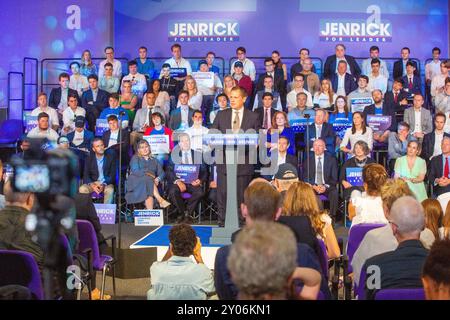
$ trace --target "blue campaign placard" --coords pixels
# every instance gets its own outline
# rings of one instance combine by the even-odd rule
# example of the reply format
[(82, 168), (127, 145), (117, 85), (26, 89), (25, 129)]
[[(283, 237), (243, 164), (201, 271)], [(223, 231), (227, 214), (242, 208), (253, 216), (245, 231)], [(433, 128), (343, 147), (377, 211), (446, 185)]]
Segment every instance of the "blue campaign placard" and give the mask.
[(95, 203), (94, 206), (96, 210), (97, 215), (101, 224), (115, 224), (116, 214), (116, 204), (109, 204)]
[(337, 119), (332, 125), (333, 127), (333, 131), (342, 139), (344, 136), (347, 129), (352, 127), (352, 123), (347, 120), (349, 119), (341, 120)]
[(389, 129), (391, 125), (392, 120), (391, 116), (375, 115), (367, 115), (367, 125), (375, 132), (383, 132)]
[(30, 114), (26, 114), (25, 117), (25, 121), (26, 133), (30, 132), (33, 128), (37, 127), (38, 123), (37, 118), (37, 116), (31, 116)]
[(186, 68), (171, 68), (170, 71), (170, 76), (176, 78), (176, 77), (180, 78), (185, 77), (187, 76), (187, 72)]
[(99, 137), (103, 136), (104, 132), (105, 132), (110, 129), (109, 128), (108, 124), (107, 119), (97, 119), (96, 122), (95, 136)]
[(362, 97), (360, 98), (354, 98), (350, 100), (350, 105), (351, 111), (352, 113), (357, 112), (363, 112), (365, 107), (374, 103), (371, 97), (364, 98)]
[(297, 133), (301, 133), (306, 131), (306, 128), (307, 124), (311, 124), (313, 120), (309, 120), (304, 118), (300, 118), (300, 119), (289, 120), (289, 124), (293, 131), (293, 132)]
[(346, 181), (348, 181), (352, 186), (356, 186), (359, 187), (363, 186), (362, 172), (363, 168), (356, 167), (352, 167), (350, 168), (346, 168)]
[(198, 179), (199, 173), (200, 165), (194, 165), (176, 164), (174, 168), (175, 175), (185, 183), (189, 184)]

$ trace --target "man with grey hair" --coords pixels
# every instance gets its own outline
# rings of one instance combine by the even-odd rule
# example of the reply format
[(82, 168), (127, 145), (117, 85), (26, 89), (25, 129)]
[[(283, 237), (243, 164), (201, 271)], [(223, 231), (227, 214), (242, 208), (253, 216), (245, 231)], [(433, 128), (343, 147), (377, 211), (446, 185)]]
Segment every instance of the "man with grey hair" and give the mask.
[[(261, 222), (254, 222), (253, 227), (247, 227), (241, 231), (231, 249), (227, 264), (234, 282), (239, 290), (239, 299), (252, 299), (265, 300), (295, 298), (315, 300), (320, 289), (321, 277), (320, 273), (310, 268), (297, 268), (297, 246), (294, 234), (288, 227), (272, 222)], [(293, 284), (293, 279), (301, 281), (304, 285), (299, 294), (295, 295)]]
[(425, 219), (422, 205), (414, 198), (410, 196), (405, 196), (396, 200), (393, 204), (390, 213), (390, 218), (389, 222), (394, 236), (397, 240), (399, 244), (396, 250), (378, 255), (368, 259), (364, 265), (362, 270), (366, 270), (367, 275), (365, 284), (366, 299), (374, 299), (378, 290), (382, 289), (397, 288), (422, 288), (421, 274), (424, 263), (428, 253), (419, 239), (425, 224)]

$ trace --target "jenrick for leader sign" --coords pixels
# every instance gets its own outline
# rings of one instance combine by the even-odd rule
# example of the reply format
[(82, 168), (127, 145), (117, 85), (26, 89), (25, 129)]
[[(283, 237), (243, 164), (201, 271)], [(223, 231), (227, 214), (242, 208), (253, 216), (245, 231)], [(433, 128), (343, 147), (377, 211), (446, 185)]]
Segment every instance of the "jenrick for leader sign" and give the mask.
[(239, 41), (239, 23), (235, 20), (170, 20), (168, 23), (168, 38), (169, 42), (232, 42)]

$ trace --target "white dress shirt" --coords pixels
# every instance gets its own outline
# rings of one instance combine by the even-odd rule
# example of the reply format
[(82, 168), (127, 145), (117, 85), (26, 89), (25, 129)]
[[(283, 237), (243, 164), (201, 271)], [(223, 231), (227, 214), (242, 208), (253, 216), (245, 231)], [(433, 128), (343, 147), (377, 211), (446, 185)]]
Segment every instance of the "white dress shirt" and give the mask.
[(126, 75), (122, 80), (122, 86), (124, 81), (131, 81), (132, 85), (132, 92), (140, 97), (142, 97), (144, 92), (147, 90), (147, 81), (144, 75), (139, 73), (134, 74), (134, 75), (130, 74)]
[(427, 63), (425, 67), (425, 71), (426, 79), (432, 80), (434, 76), (438, 75), (441, 73), (440, 68), (441, 61), (440, 60), (436, 61), (432, 60), (431, 62)]
[(63, 128), (69, 127), (71, 129), (67, 132), (75, 131), (75, 119), (77, 116), (81, 116), (85, 117), (86, 113), (85, 109), (81, 107), (77, 107), (74, 111), (69, 107), (64, 110), (63, 115)]
[(117, 131), (111, 131), (110, 138), (108, 144), (108, 148), (112, 146), (117, 144), (118, 142), (118, 138), (119, 130), (115, 130)]
[(439, 92), (437, 91), (445, 86), (445, 80), (448, 76), (449, 75), (444, 75), (441, 73), (438, 74), (432, 78), (431, 85), (431, 93), (432, 97), (435, 97)]
[(59, 127), (59, 120), (57, 112), (54, 108), (47, 106), (44, 108), (42, 108), (38, 107), (33, 110), (30, 115), (34, 117), (34, 116), (37, 117), (40, 113), (44, 112), (45, 113), (49, 116), (49, 123), (52, 127), (54, 126)]
[(422, 132), (421, 115), (421, 108), (419, 111), (415, 110), (414, 111), (415, 122), (414, 133), (418, 133)]
[(435, 142), (432, 157), (431, 155), (430, 159), (433, 157), (438, 155), (442, 153), (441, 144), (443, 139), (444, 133), (439, 134), (435, 132)]
[(54, 129), (48, 128), (49, 129), (43, 131), (38, 128), (40, 127), (34, 127), (27, 135), (27, 137), (32, 138), (42, 138), (42, 139), (46, 138), (50, 141), (55, 142), (58, 140), (59, 136), (56, 131), (52, 130)]
[[(122, 66), (120, 61), (115, 59), (114, 60), (112, 64), (113, 66), (113, 71), (112, 75), (117, 78), (120, 79), (122, 76)], [(101, 79), (104, 75), (104, 65), (108, 62), (105, 58), (105, 60), (101, 61), (99, 65), (98, 78)]]
[(80, 97), (81, 97), (83, 92), (89, 90), (89, 84), (86, 76), (80, 75), (78, 76), (72, 75), (70, 76), (69, 87), (71, 89), (76, 90), (79, 96)]
[(203, 151), (204, 147), (203, 142), (203, 136), (207, 135), (209, 130), (206, 127), (202, 126), (200, 128), (196, 128), (193, 125), (184, 131), (189, 135), (191, 144), (191, 149), (198, 151)]
[(380, 73), (379, 74), (379, 75), (375, 77), (372, 73), (368, 76), (369, 80), (367, 88), (372, 91), (376, 89), (377, 89), (381, 90), (383, 94), (385, 94), (387, 90), (388, 78), (385, 77), (385, 76)]
[(336, 93), (339, 97), (339, 95), (346, 96), (345, 87), (345, 74), (343, 75), (339, 75), (341, 74), (337, 73), (338, 81), (337, 91)]
[(180, 106), (181, 110), (181, 121), (183, 127), (184, 125), (186, 129), (188, 127), (189, 119), (189, 106), (187, 105), (183, 106)]

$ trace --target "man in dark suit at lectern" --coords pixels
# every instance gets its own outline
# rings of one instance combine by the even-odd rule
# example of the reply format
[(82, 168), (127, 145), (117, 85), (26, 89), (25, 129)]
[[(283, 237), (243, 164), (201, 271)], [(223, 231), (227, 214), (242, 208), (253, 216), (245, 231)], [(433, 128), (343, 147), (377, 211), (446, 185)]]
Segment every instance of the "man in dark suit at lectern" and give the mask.
[[(230, 102), (231, 108), (222, 111), (218, 113), (211, 128), (221, 131), (223, 134), (230, 133), (236, 133), (240, 130), (244, 132), (251, 129), (257, 132), (260, 128), (259, 118), (257, 114), (245, 108), (244, 104), (247, 98), (245, 90), (240, 87), (236, 87), (231, 90), (230, 97)], [(248, 154), (248, 149), (246, 148), (245, 164), (239, 164), (237, 167), (237, 182), (236, 187), (238, 204), (239, 220), (243, 221), (240, 211), (240, 205), (243, 201), (244, 190), (247, 188), (254, 174), (254, 164), (249, 163)], [(226, 164), (217, 164), (217, 198), (219, 227), (224, 227), (227, 199)], [(225, 153), (222, 158), (225, 159)]]

